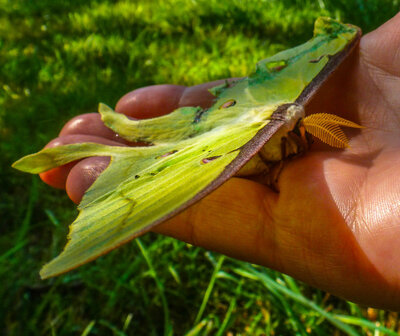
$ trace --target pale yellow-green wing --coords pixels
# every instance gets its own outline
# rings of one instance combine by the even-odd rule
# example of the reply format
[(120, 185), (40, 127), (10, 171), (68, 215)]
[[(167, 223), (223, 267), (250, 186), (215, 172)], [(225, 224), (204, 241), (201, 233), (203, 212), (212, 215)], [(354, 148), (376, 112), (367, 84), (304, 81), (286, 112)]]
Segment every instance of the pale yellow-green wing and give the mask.
[(45, 278), (61, 274), (93, 259), (128, 241), (199, 200), (236, 173), (288, 120), (284, 118), (287, 107), (294, 103), (304, 105), (321, 84), (352, 49), (360, 35), (360, 30), (353, 26), (341, 24), (330, 19), (321, 18), (316, 21), (313, 39), (295, 48), (287, 50), (258, 63), (255, 73), (237, 83), (216, 88), (212, 91), (216, 96), (215, 104), (209, 109), (194, 107), (181, 108), (163, 117), (137, 121), (131, 120), (104, 105), (100, 105), (99, 111), (105, 124), (127, 140), (147, 142), (149, 147), (116, 147), (87, 143), (68, 145), (44, 150), (15, 162), (14, 167), (26, 172), (39, 173), (75, 160), (91, 156), (111, 156), (111, 163), (85, 194), (79, 208), (80, 214), (70, 227), (69, 240), (63, 252), (42, 268), (41, 277)]

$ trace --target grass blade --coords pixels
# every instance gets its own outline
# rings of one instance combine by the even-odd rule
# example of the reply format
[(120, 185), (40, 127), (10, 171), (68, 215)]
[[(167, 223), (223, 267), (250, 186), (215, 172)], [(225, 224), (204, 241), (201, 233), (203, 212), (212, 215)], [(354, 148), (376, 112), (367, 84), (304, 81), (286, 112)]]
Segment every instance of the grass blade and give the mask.
[(334, 315), (327, 312), (312, 301), (303, 296), (292, 291), (286, 287), (274, 281), (261, 272), (255, 270), (252, 266), (248, 265), (243, 267), (249, 272), (256, 276), (267, 288), (275, 290), (289, 297), (295, 301), (315, 311), (328, 320), (332, 324), (339, 329), (351, 336), (359, 336), (359, 333), (354, 329), (348, 325), (343, 322)]
[(170, 319), (170, 315), (167, 300), (165, 295), (163, 286), (156, 273), (149, 255), (148, 254), (146, 249), (139, 238), (138, 239), (137, 237), (136, 242), (148, 266), (150, 270), (151, 275), (155, 281), (157, 288), (159, 291), (162, 302), (163, 309), (164, 313), (164, 335), (168, 336), (173, 334), (172, 333), (172, 327)]
[(92, 320), (86, 327), (82, 333), (81, 336), (88, 336), (93, 328), (96, 322), (97, 321)]
[(217, 276), (218, 273), (221, 268), (225, 258), (225, 256), (220, 256), (212, 274), (210, 281), (207, 288), (201, 305), (195, 320), (194, 324), (198, 324), (203, 314), (208, 301), (215, 283)]
[(334, 313), (335, 318), (345, 323), (365, 328), (369, 329), (372, 331), (377, 331), (381, 332), (385, 335), (393, 336), (397, 336), (400, 335), (396, 332), (385, 327), (378, 325), (375, 323), (365, 319), (356, 317), (343, 315), (335, 314)]
[(217, 336), (222, 336), (226, 329), (232, 314), (232, 313), (236, 306), (237, 299), (241, 292), (241, 290), (243, 283), (243, 278), (239, 283), (235, 291), (235, 295), (229, 306), (229, 307), (222, 323), (216, 335)]

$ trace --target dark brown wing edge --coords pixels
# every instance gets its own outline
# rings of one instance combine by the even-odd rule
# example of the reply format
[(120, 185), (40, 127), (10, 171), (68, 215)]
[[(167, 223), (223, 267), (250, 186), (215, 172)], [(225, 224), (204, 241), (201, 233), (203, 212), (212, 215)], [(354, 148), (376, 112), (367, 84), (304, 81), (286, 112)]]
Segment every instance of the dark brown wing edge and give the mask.
[(357, 35), (345, 49), (339, 53), (331, 57), (328, 62), (323, 69), (309, 84), (302, 92), (296, 100), (295, 103), (304, 106), (308, 103), (310, 99), (314, 94), (322, 85), (327, 79), (337, 68), (339, 64), (343, 62), (344, 59), (348, 57), (358, 44), (362, 33), (360, 27), (352, 26), (357, 29)]
[[(167, 215), (157, 220), (136, 234), (130, 237), (116, 246), (104, 252), (100, 255), (96, 256), (76, 265), (72, 268), (59, 273), (53, 274), (47, 277), (56, 276), (67, 272), (91, 261), (132, 240), (149, 231), (155, 226), (175, 216), (187, 208), (200, 200), (206, 196), (236, 174), (266, 143), (278, 129), (284, 125), (284, 121), (280, 117), (291, 104), (285, 104), (277, 108), (272, 115), (274, 118), (263, 128), (247, 143), (243, 146), (238, 155), (230, 164), (228, 164), (218, 177), (197, 194), (190, 200)], [(317, 75), (301, 93), (294, 103), (304, 106), (343, 60), (351, 53), (358, 43), (361, 36), (361, 30), (358, 30), (356, 38), (341, 52), (330, 58), (323, 70)]]

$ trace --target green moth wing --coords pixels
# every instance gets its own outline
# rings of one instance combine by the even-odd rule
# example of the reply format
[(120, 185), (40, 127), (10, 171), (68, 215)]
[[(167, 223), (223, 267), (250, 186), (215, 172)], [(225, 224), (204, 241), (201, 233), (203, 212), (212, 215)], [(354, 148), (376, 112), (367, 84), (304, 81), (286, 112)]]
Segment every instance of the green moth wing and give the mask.
[(302, 115), (298, 113), (307, 102), (329, 75), (355, 46), (361, 34), (356, 26), (342, 24), (329, 18), (320, 18), (315, 22), (314, 36), (311, 40), (299, 46), (279, 53), (258, 63), (254, 74), (233, 84), (227, 84), (211, 90), (216, 97), (214, 105), (206, 110), (196, 107), (180, 108), (165, 116), (144, 120), (131, 120), (100, 103), (99, 111), (105, 124), (125, 139), (138, 142), (146, 142), (150, 146), (136, 147), (116, 147), (90, 143), (73, 144), (47, 149), (25, 157), (14, 163), (14, 167), (25, 172), (40, 173), (75, 160), (92, 156), (111, 156), (111, 163), (87, 191), (79, 205), (80, 214), (70, 227), (69, 240), (63, 252), (40, 270), (41, 277), (46, 278), (63, 273), (79, 266), (129, 241), (198, 201), (238, 172), (261, 148), (273, 152), (282, 136), (292, 129)]

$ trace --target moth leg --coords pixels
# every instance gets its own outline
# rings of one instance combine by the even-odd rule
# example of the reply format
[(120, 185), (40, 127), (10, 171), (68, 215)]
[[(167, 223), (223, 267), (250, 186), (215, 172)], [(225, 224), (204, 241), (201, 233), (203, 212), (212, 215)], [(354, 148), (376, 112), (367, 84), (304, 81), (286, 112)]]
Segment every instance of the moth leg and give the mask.
[(284, 167), (284, 160), (287, 156), (287, 150), (288, 140), (286, 137), (282, 137), (280, 146), (281, 148), (281, 160), (277, 162), (270, 162), (269, 165), (272, 166), (268, 174), (265, 179), (266, 184), (273, 190), (276, 192), (279, 192), (278, 184), (278, 180), (281, 173)]
[(269, 167), (262, 174), (251, 178), (257, 182), (258, 182), (266, 185), (276, 192), (279, 192), (278, 183), (279, 176), (282, 171), (284, 167), (284, 160), (288, 154), (287, 148), (288, 144), (288, 139), (282, 136), (280, 145), (281, 157), (280, 161), (270, 161), (265, 157), (263, 155), (262, 151), (258, 152), (258, 156), (263, 162), (266, 167)]
[(271, 172), (271, 187), (277, 192), (279, 192), (278, 184), (278, 180), (281, 173), (284, 167), (284, 160), (287, 156), (288, 154), (287, 152), (288, 138), (284, 137), (282, 137), (281, 142), (281, 158), (282, 158), (277, 164)]
[(282, 137), (281, 142), (281, 159), (283, 159), (279, 162), (282, 162), (287, 156), (287, 149), (288, 139), (286, 137)]
[(303, 122), (302, 121), (299, 127), (299, 131), (301, 136), (302, 141), (306, 144), (307, 147), (308, 143), (308, 142), (306, 134), (306, 130)]
[(295, 144), (297, 148), (295, 155), (300, 155), (307, 151), (308, 151), (309, 148), (311, 144), (312, 140), (309, 136), (308, 138), (304, 125), (299, 127), (300, 136), (293, 131), (289, 132), (288, 134), (288, 138), (289, 138), (291, 142)]
[(301, 122), (299, 128), (301, 139), (304, 144), (305, 151), (309, 150), (310, 147), (313, 142), (313, 140), (312, 136), (308, 133), (306, 132), (306, 128), (304, 122)]

